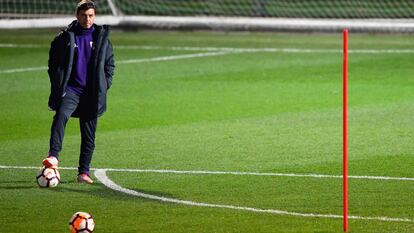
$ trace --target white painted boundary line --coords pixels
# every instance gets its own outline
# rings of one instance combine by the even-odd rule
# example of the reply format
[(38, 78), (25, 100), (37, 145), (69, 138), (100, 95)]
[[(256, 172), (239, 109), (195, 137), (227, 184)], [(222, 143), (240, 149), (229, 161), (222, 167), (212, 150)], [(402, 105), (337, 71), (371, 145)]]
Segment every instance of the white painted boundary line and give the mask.
[[(342, 53), (342, 49), (319, 49), (297, 48), (244, 48), (222, 47), (182, 47), (176, 46), (170, 47), (154, 46), (150, 46), (118, 45), (113, 48), (120, 49), (124, 49), (161, 50), (184, 51), (216, 51), (239, 52), (274, 52), (297, 53)], [(393, 53), (397, 54), (414, 53), (414, 49), (355, 49), (351, 49), (348, 53), (371, 54), (388, 54)]]
[[(218, 52), (197, 53), (193, 54), (187, 54), (171, 56), (156, 57), (152, 58), (134, 59), (117, 61), (116, 63), (119, 64), (129, 64), (144, 63), (148, 62), (167, 61), (184, 59), (195, 58), (225, 55), (230, 53), (232, 52), (226, 51), (220, 51)], [(46, 70), (49, 68), (45, 66), (40, 66), (42, 67), (38, 67), (20, 68), (16, 69), (0, 70), (0, 74), (14, 73), (23, 72), (35, 71)]]
[[(224, 55), (232, 53), (276, 52), (291, 53), (341, 53), (341, 50), (333, 49), (309, 49), (287, 48), (237, 48), (215, 47), (171, 47), (149, 46), (117, 46), (114, 48), (125, 49), (133, 49), (156, 50), (190, 51), (203, 51), (209, 53), (203, 53), (189, 54), (170, 56), (156, 57), (152, 58), (134, 59), (117, 61), (116, 64), (131, 64), (151, 62), (165, 61), (194, 58)], [(349, 50), (349, 53), (370, 54), (405, 54), (414, 53), (414, 49), (401, 49), (373, 50)], [(47, 66), (42, 66), (40, 67), (33, 67), (12, 69), (0, 70), (0, 74), (16, 73), (25, 72), (47, 70)], [(0, 44), (0, 47), (11, 47), (34, 48), (41, 47), (34, 45)]]
[[(302, 217), (336, 218), (342, 218), (342, 215), (319, 214), (309, 213), (301, 213), (278, 210), (236, 206), (216, 204), (201, 203), (189, 201), (174, 199), (142, 193), (124, 188), (116, 184), (106, 176), (106, 171), (123, 172), (154, 173), (192, 174), (217, 175), (236, 175), (259, 176), (274, 176), (297, 177), (324, 178), (332, 178), (339, 179), (343, 176), (330, 175), (314, 174), (275, 173), (243, 172), (208, 171), (190, 171), (168, 170), (142, 169), (126, 169), (104, 168), (92, 168), (95, 175), (102, 184), (109, 188), (126, 194), (149, 199), (178, 204), (203, 207), (220, 208), (246, 211), (282, 215), (286, 215)], [(402, 218), (374, 217), (349, 216), (349, 219), (372, 220), (398, 222), (414, 222), (414, 220)], [(370, 176), (351, 176), (348, 178), (359, 179), (387, 180), (414, 181), (414, 178), (400, 177)], [(31, 166), (12, 166), (0, 165), (0, 169), (38, 169), (41, 167)], [(60, 167), (61, 170), (77, 170), (77, 167)]]
[(4, 70), (0, 70), (0, 74), (17, 73), (24, 72), (37, 71), (41, 71), (46, 70), (49, 68), (46, 66), (43, 66), (39, 67), (34, 67), (22, 68), (12, 69)]
[(0, 43), (0, 48), (48, 48), (48, 46), (39, 44), (20, 44), (4, 43)]
[[(114, 49), (139, 50), (161, 50), (184, 51), (216, 51), (239, 52), (274, 52), (297, 53), (342, 53), (342, 49), (321, 49), (299, 48), (246, 48), (224, 47), (201, 47), (179, 46), (171, 46), (167, 47), (157, 46), (150, 46), (128, 45), (114, 45)], [(391, 53), (399, 54), (414, 53), (414, 49), (350, 49), (348, 53), (369, 54), (393, 54)], [(0, 48), (47, 48), (49, 47), (44, 45), (28, 44), (5, 44), (0, 43)]]
[(116, 63), (121, 64), (142, 63), (160, 61), (166, 61), (184, 59), (195, 58), (213, 56), (225, 55), (231, 53), (228, 51), (222, 51), (218, 52), (200, 53), (190, 54), (176, 55), (172, 56), (156, 57), (152, 58), (136, 59), (117, 61), (119, 62)]
[[(163, 173), (186, 174), (195, 174), (228, 175), (237, 175), (260, 176), (271, 176), (294, 177), (299, 177), (322, 178), (331, 178), (342, 179), (342, 176), (338, 175), (311, 174), (305, 174), (283, 173), (270, 173), (248, 172), (239, 172), (217, 171), (200, 171), (168, 170), (134, 169), (120, 169), (106, 168), (105, 170), (109, 171), (128, 172), (152, 173)], [(389, 180), (410, 181), (414, 181), (414, 178), (402, 177), (397, 177), (375, 176), (348, 176), (349, 178), (354, 179), (380, 180)]]
[[(262, 209), (258, 208), (237, 206), (229, 205), (217, 204), (213, 204), (183, 200), (176, 199), (159, 196), (152, 195), (121, 187), (108, 178), (106, 174), (107, 169), (98, 169), (93, 173), (99, 181), (105, 186), (113, 190), (124, 193), (130, 195), (153, 200), (164, 202), (184, 205), (201, 207), (218, 208), (226, 209), (239, 210), (260, 213), (268, 213), (278, 215), (284, 215), (300, 217), (332, 218), (338, 218), (340, 219), (344, 216), (340, 215), (323, 214), (307, 213), (302, 213), (271, 209)], [(349, 216), (349, 219), (368, 220), (372, 220), (394, 222), (414, 222), (414, 221), (410, 219), (400, 218), (378, 217)]]
[[(272, 173), (250, 172), (226, 171), (214, 171), (180, 170), (173, 170), (151, 169), (133, 169), (111, 168), (91, 168), (91, 170), (101, 170), (117, 172), (155, 173), (178, 174), (188, 174), (211, 175), (230, 175), (253, 176), (265, 176), (288, 177), (298, 177), (317, 178), (321, 178), (342, 179), (342, 176), (338, 175), (314, 174), (308, 174), (286, 173)], [(377, 176), (349, 176), (350, 179), (375, 180), (381, 180), (385, 181), (389, 180), (402, 181), (414, 181), (414, 178), (408, 177), (399, 177)], [(0, 165), (0, 169), (38, 169), (41, 167), (29, 166), (12, 166)], [(77, 167), (59, 167), (59, 169), (64, 170), (77, 170)]]

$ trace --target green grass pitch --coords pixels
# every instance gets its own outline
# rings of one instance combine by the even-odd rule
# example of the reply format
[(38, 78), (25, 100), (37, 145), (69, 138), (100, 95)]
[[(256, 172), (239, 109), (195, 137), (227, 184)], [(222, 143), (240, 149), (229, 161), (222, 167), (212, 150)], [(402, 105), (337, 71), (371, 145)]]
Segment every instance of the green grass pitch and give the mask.
[[(342, 175), (342, 34), (304, 34), (197, 32), (113, 32), (111, 36), (117, 63), (116, 72), (108, 99), (108, 112), (99, 120), (96, 147), (92, 167), (101, 168), (175, 170)], [(411, 35), (366, 35), (350, 33), (349, 75), (349, 174), (355, 176), (407, 177), (412, 180), (385, 180), (349, 179), (349, 215), (365, 217), (385, 217), (389, 219), (407, 219), (411, 221), (350, 220), (350, 232), (414, 232), (414, 138), (414, 68), (413, 64), (414, 44)], [(35, 180), (36, 169), (20, 169), (0, 168), (0, 232), (68, 232), (68, 221), (74, 212), (83, 211), (91, 213), (96, 221), (96, 232), (342, 232), (341, 218), (305, 217), (166, 203), (133, 196), (109, 189), (98, 181), (92, 186), (75, 184), (76, 170), (61, 170), (62, 182), (56, 189), (38, 189)], [(276, 210), (308, 214), (342, 215), (342, 180), (337, 178), (235, 175), (223, 174), (186, 174), (108, 171), (108, 178), (124, 188), (163, 197), (196, 202)], [(29, 31), (0, 31), (0, 166), (39, 166), (48, 149), (48, 139), (53, 112), (47, 110), (49, 83), (46, 69), (49, 43), (57, 32), (53, 30)], [(68, 123), (60, 167), (77, 167), (80, 138), (77, 119), (71, 119)], [(182, 55), (213, 53), (219, 48), (231, 48), (224, 54), (182, 59)], [(237, 49), (266, 48), (262, 50), (235, 50)], [(151, 58), (170, 57), (163, 61)], [(36, 68), (30, 71), (17, 69)]]

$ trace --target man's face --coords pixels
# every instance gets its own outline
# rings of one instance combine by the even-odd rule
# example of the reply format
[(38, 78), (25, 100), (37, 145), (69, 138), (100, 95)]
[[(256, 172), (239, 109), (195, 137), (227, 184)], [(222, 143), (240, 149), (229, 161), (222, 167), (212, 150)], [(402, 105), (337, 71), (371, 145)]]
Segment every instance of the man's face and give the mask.
[(87, 10), (83, 10), (79, 11), (79, 12), (76, 16), (77, 19), (80, 24), (84, 29), (88, 29), (92, 27), (95, 21), (95, 10), (93, 9), (89, 9)]

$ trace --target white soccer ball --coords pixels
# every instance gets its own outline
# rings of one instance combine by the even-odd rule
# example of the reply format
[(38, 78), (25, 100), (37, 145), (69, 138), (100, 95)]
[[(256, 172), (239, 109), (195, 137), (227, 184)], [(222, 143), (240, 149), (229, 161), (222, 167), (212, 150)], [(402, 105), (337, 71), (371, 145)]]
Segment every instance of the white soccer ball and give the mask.
[(69, 222), (69, 226), (71, 231), (71, 233), (92, 233), (94, 229), (95, 225), (95, 223), (93, 217), (88, 213), (84, 212), (76, 212), (72, 217)]
[(50, 187), (55, 187), (59, 184), (60, 180), (60, 174), (57, 169), (53, 168), (49, 168), (43, 167), (38, 171), (36, 178), (38, 185), (43, 188)]

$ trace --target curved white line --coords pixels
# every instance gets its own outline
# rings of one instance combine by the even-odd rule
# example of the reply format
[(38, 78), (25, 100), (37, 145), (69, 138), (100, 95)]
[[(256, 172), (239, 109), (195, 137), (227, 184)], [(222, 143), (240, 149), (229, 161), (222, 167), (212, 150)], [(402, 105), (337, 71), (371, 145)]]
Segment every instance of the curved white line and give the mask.
[[(292, 212), (280, 210), (268, 209), (262, 209), (258, 208), (237, 206), (229, 205), (217, 204), (213, 204), (198, 202), (189, 201), (170, 198), (148, 194), (125, 188), (124, 188), (117, 184), (107, 177), (106, 172), (108, 171), (105, 169), (96, 169), (94, 173), (95, 177), (105, 186), (113, 190), (134, 196), (153, 200), (170, 203), (192, 206), (202, 207), (217, 208), (237, 210), (247, 211), (261, 213), (268, 213), (278, 215), (285, 215), (301, 217), (331, 218), (341, 218), (344, 216), (338, 215), (324, 214), (304, 213)], [(394, 222), (414, 222), (414, 220), (408, 219), (399, 218), (379, 217), (369, 217), (353, 216), (349, 216), (348, 219), (372, 220)]]

